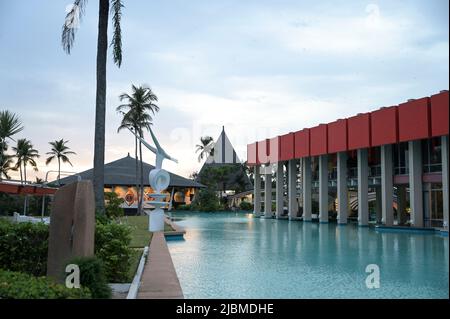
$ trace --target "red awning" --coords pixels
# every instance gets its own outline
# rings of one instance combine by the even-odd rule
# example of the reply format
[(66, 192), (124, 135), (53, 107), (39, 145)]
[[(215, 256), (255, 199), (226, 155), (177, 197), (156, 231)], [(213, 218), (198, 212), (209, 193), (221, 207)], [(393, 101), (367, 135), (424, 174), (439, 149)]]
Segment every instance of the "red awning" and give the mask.
[(0, 182), (0, 193), (3, 193), (19, 195), (23, 194), (34, 195), (42, 196), (43, 195), (50, 195), (54, 194), (57, 190), (57, 188), (53, 188), (42, 186), (26, 185), (14, 184), (6, 182)]

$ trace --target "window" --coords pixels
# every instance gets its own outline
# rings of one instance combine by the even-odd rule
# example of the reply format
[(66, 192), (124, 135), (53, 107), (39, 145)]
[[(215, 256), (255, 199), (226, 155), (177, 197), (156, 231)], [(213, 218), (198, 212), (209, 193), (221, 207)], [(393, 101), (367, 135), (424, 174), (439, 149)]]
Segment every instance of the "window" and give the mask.
[(441, 172), (442, 170), (441, 142), (441, 140), (438, 136), (434, 138), (428, 139), (422, 141), (422, 151), (423, 171), (424, 173)]
[(408, 174), (409, 171), (408, 166), (409, 168), (408, 159), (408, 143), (406, 142), (402, 142), (397, 144), (393, 145), (394, 168), (394, 174), (397, 175), (401, 175)]

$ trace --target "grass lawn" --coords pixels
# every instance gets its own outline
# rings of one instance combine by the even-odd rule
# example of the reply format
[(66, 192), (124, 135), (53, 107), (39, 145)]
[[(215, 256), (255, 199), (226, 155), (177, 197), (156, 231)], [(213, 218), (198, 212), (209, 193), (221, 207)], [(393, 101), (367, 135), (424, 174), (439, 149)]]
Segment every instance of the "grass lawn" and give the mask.
[[(121, 218), (122, 222), (132, 227), (132, 234), (131, 232), (132, 239), (129, 247), (136, 248), (142, 248), (149, 245), (152, 237), (152, 233), (148, 231), (148, 216), (125, 216)], [(173, 231), (173, 228), (169, 225), (165, 223), (164, 231)]]
[(127, 282), (131, 283), (132, 282), (137, 270), (138, 265), (143, 252), (143, 249), (141, 248), (137, 248), (132, 250), (131, 261), (129, 270), (128, 274), (128, 278)]

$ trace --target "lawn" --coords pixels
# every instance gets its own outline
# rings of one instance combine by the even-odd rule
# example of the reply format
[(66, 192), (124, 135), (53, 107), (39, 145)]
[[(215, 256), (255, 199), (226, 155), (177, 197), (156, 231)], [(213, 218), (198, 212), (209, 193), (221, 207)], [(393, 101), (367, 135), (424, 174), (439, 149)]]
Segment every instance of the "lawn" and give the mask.
[(128, 278), (127, 282), (131, 283), (132, 282), (137, 270), (140, 261), (141, 255), (142, 257), (143, 249), (141, 248), (136, 248), (132, 250), (131, 261), (128, 274)]
[[(132, 229), (132, 235), (131, 233), (132, 239), (129, 247), (136, 248), (142, 248), (149, 245), (152, 237), (152, 233), (148, 231), (148, 216), (124, 216), (121, 220), (123, 224), (129, 225)], [(164, 231), (173, 231), (173, 228), (169, 225), (165, 223)]]

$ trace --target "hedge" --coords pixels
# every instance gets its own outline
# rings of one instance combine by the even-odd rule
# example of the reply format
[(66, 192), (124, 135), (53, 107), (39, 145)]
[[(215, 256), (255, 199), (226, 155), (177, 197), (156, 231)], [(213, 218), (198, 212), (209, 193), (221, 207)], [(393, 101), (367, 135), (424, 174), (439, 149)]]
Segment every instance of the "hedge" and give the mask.
[(0, 270), (0, 298), (7, 299), (88, 299), (92, 297), (89, 289), (81, 287), (79, 288), (68, 288), (63, 285), (55, 283), (52, 280), (45, 277), (35, 277), (31, 275), (22, 273), (2, 270)]

